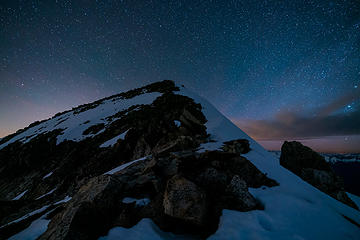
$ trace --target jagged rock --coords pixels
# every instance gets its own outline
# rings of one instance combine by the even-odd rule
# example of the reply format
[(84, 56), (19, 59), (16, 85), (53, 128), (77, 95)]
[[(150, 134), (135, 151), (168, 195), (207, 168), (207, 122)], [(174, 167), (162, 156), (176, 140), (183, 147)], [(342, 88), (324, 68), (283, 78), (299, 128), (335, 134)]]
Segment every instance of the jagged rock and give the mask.
[[(39, 239), (46, 239), (50, 240), (54, 239), (89, 239), (93, 236), (100, 235), (102, 230), (111, 224), (107, 221), (112, 220), (117, 201), (113, 196), (115, 196), (118, 188), (118, 183), (114, 183), (115, 178), (107, 175), (103, 175), (92, 179), (85, 185), (78, 192), (68, 204), (65, 210), (55, 215), (49, 225), (47, 231)], [(105, 189), (110, 187), (112, 185), (111, 194), (106, 194)]]
[(180, 176), (176, 175), (167, 182), (166, 189), (164, 195), (163, 205), (165, 214), (169, 215), (169, 216), (183, 220), (193, 224), (200, 225), (204, 225), (205, 218), (207, 213), (206, 200), (206, 195), (204, 191), (192, 182)]
[(224, 142), (224, 144), (222, 147), (222, 149), (226, 152), (234, 153), (245, 154), (249, 152), (250, 150), (250, 146), (248, 140), (244, 139), (239, 139), (235, 140)]
[(157, 154), (175, 152), (182, 151), (195, 148), (199, 145), (198, 144), (195, 139), (194, 139), (190, 136), (182, 136), (182, 135), (171, 141), (165, 139), (157, 144), (158, 145), (154, 147), (153, 152), (156, 152)]
[(235, 175), (232, 179), (229, 185), (227, 186), (226, 191), (228, 193), (233, 197), (234, 197), (234, 203), (230, 204), (228, 203), (229, 206), (233, 206), (233, 208), (245, 211), (251, 210), (257, 208), (259, 205), (258, 201), (248, 192), (247, 183), (243, 180), (237, 175)]
[(253, 164), (244, 157), (240, 156), (239, 154), (233, 153), (224, 152), (216, 151), (211, 151), (201, 155), (201, 159), (202, 158), (210, 163), (210, 165), (218, 169), (222, 169), (226, 171), (230, 172), (231, 179), (234, 175), (238, 175), (244, 180), (245, 180), (248, 186), (257, 188), (264, 185), (269, 187), (273, 186), (277, 186), (278, 184), (277, 182), (269, 178), (263, 173), (256, 168)]
[(322, 156), (314, 151), (310, 148), (303, 145), (299, 142), (294, 141), (290, 142), (285, 141), (281, 149), (280, 164), (294, 173), (310, 184), (334, 198), (356, 209), (359, 209), (357, 205), (347, 196), (344, 190), (344, 186), (343, 181), (340, 177), (335, 174), (330, 165)]

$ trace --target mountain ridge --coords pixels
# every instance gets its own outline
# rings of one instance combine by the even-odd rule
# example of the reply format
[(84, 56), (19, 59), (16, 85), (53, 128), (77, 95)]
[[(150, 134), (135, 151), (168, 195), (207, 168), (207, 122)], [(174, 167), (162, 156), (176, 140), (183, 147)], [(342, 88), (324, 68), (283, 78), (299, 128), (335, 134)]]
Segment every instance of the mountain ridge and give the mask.
[[(121, 95), (115, 95), (59, 114), (50, 119), (35, 125), (0, 143), (0, 199), (1, 220), (0, 236), (14, 237), (25, 236), (31, 231), (40, 239), (88, 239), (94, 236), (112, 240), (116, 234), (125, 235), (130, 231), (146, 240), (149, 236), (159, 240), (163, 234), (168, 238), (175, 237), (164, 233), (190, 234), (194, 237), (208, 237), (212, 239), (257, 238), (266, 239), (317, 239), (321, 238), (338, 239), (345, 236), (350, 239), (360, 235), (360, 229), (355, 225), (360, 223), (360, 213), (321, 192), (280, 166), (278, 159), (268, 152), (214, 108), (209, 102), (182, 86), (177, 86), (172, 80), (153, 84), (127, 94), (132, 98)], [(82, 227), (83, 221), (89, 223), (90, 229)], [(32, 227), (41, 222), (42, 229)], [(148, 231), (142, 232), (138, 227), (145, 227)], [(216, 187), (215, 195), (211, 190), (212, 186)], [(102, 226), (96, 219), (104, 220)], [(154, 222), (157, 227), (148, 227)], [(203, 226), (211, 226), (209, 231)]]

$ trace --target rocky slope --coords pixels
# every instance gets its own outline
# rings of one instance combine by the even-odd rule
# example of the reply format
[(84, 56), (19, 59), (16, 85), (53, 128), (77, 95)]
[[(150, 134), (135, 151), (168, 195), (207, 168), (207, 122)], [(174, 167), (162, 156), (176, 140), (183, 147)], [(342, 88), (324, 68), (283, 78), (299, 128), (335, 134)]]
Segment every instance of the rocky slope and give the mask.
[(360, 216), (359, 212), (317, 190), (280, 166), (278, 161), (216, 110), (210, 103), (183, 87), (177, 86), (171, 81), (163, 81), (93, 102), (56, 115), (50, 119), (32, 124), (28, 127), (2, 139), (0, 145), (0, 239), (115, 239), (119, 238), (136, 239), (192, 238), (249, 239), (257, 238), (266, 239), (314, 239), (325, 238), (332, 239), (347, 238), (351, 239), (360, 235)]

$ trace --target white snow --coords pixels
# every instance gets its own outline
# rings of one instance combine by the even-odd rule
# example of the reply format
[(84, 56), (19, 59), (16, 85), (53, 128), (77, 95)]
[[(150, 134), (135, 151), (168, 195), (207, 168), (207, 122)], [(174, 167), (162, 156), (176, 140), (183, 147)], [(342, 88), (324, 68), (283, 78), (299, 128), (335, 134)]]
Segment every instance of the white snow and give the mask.
[[(148, 93), (136, 96), (130, 99), (116, 99), (114, 102), (113, 99), (106, 100), (96, 107), (80, 113), (74, 114), (74, 110), (43, 122), (35, 126), (28, 129), (12, 138), (8, 141), (0, 145), (0, 150), (9, 144), (19, 140), (24, 143), (29, 141), (33, 138), (42, 133), (45, 133), (57, 129), (64, 129), (62, 134), (57, 137), (57, 145), (65, 140), (80, 141), (88, 137), (92, 137), (96, 135), (91, 134), (87, 135), (83, 135), (82, 132), (91, 126), (102, 123), (106, 125), (112, 122), (106, 120), (106, 118), (120, 111), (126, 110), (131, 106), (137, 104), (151, 104), (162, 93), (155, 92), (151, 93)], [(105, 130), (101, 130), (98, 134)], [(85, 124), (82, 124), (87, 121), (89, 121)]]
[(49, 205), (45, 205), (45, 206), (27, 214), (26, 214), (23, 216), (6, 224), (0, 227), (0, 229), (4, 227), (14, 223), (19, 222), (29, 217), (39, 213), (45, 210), (46, 210)]
[(49, 177), (54, 173), (52, 172), (51, 172), (47, 174), (41, 179), (45, 179)]
[(139, 199), (127, 197), (126, 197), (121, 201), (124, 203), (131, 203), (135, 202), (136, 204), (136, 206), (144, 206), (149, 204), (150, 203), (150, 199), (147, 198)]
[(47, 215), (51, 213), (54, 210), (52, 210), (48, 212), (32, 222), (29, 227), (18, 233), (9, 238), (8, 240), (32, 240), (36, 239), (47, 230), (48, 224), (50, 223), (51, 219), (46, 219)]
[(105, 142), (101, 145), (100, 146), (101, 148), (110, 147), (111, 147), (116, 144), (119, 139), (125, 140), (124, 139), (125, 137), (128, 131), (128, 130), (123, 133)]
[(64, 199), (54, 203), (54, 205), (57, 205), (61, 203), (65, 203), (71, 200), (73, 198), (69, 196), (66, 196)]
[(145, 157), (138, 159), (132, 161), (121, 165), (103, 174), (103, 175), (107, 174), (110, 175), (118, 172), (135, 163), (139, 161), (142, 161), (147, 159), (148, 157), (149, 156), (145, 156)]
[(55, 188), (41, 196), (35, 199), (37, 200), (42, 198), (53, 193), (57, 188), (55, 186)]
[(9, 240), (32, 240), (36, 239), (47, 230), (48, 225), (51, 220), (46, 219), (42, 217), (38, 219), (37, 219), (31, 223), (29, 227), (13, 236), (8, 239)]
[(181, 122), (177, 120), (174, 120), (174, 124), (178, 127), (182, 126), (181, 125)]
[(193, 239), (189, 236), (176, 235), (172, 233), (168, 232), (163, 232), (151, 219), (145, 218), (141, 220), (141, 221), (131, 228), (115, 227), (109, 231), (107, 236), (101, 237), (100, 236), (99, 240), (116, 240), (120, 239), (133, 240), (163, 240), (167, 239), (172, 240), (184, 240)]
[(18, 200), (25, 195), (25, 193), (29, 190), (25, 190), (25, 191), (21, 193), (11, 200)]

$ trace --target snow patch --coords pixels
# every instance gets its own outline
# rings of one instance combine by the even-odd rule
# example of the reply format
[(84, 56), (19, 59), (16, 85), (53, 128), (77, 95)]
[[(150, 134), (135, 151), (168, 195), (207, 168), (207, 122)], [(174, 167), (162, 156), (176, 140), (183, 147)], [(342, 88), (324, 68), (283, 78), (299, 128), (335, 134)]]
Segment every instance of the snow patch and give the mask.
[(124, 203), (131, 203), (135, 202), (136, 206), (140, 206), (138, 207), (148, 205), (150, 203), (150, 199), (147, 198), (139, 199), (127, 197), (126, 197), (121, 201)]
[(42, 178), (43, 180), (49, 177), (54, 173), (52, 172), (49, 173)]
[(43, 195), (35, 199), (37, 200), (42, 198), (53, 193), (57, 188), (56, 187), (53, 189), (47, 193), (46, 193)]
[(137, 159), (132, 161), (121, 165), (103, 174), (104, 175), (106, 174), (111, 175), (118, 172), (135, 163), (141, 161), (145, 160), (149, 157), (147, 156), (144, 157), (139, 159)]
[(25, 193), (29, 190), (25, 190), (25, 191), (21, 193), (11, 200), (18, 200), (25, 195)]
[(129, 130), (128, 130), (123, 133), (105, 142), (101, 145), (100, 146), (101, 148), (110, 147), (111, 147), (116, 144), (119, 139), (124, 140), (126, 135)]
[(174, 120), (174, 124), (178, 127), (182, 126), (181, 125), (181, 122), (177, 120)]
[(31, 223), (29, 227), (18, 233), (9, 238), (8, 240), (20, 240), (18, 239), (25, 240), (32, 240), (36, 239), (47, 230), (48, 224), (50, 223), (51, 219), (46, 219), (47, 215), (53, 211), (53, 210), (43, 215), (39, 218), (35, 220)]
[(47, 209), (49, 205), (46, 205), (41, 208), (27, 214), (26, 214), (23, 216), (4, 225), (0, 227), (0, 229), (11, 224), (19, 222), (29, 217), (39, 213)]
[(64, 199), (54, 203), (54, 205), (59, 205), (57, 204), (65, 203), (71, 200), (73, 198), (69, 196), (66, 196)]
[(30, 226), (24, 230), (9, 238), (8, 240), (20, 240), (18, 239), (25, 240), (32, 240), (36, 239), (47, 230), (48, 224), (49, 224), (51, 220), (49, 218), (49, 220), (44, 218), (40, 218), (32, 222)]

